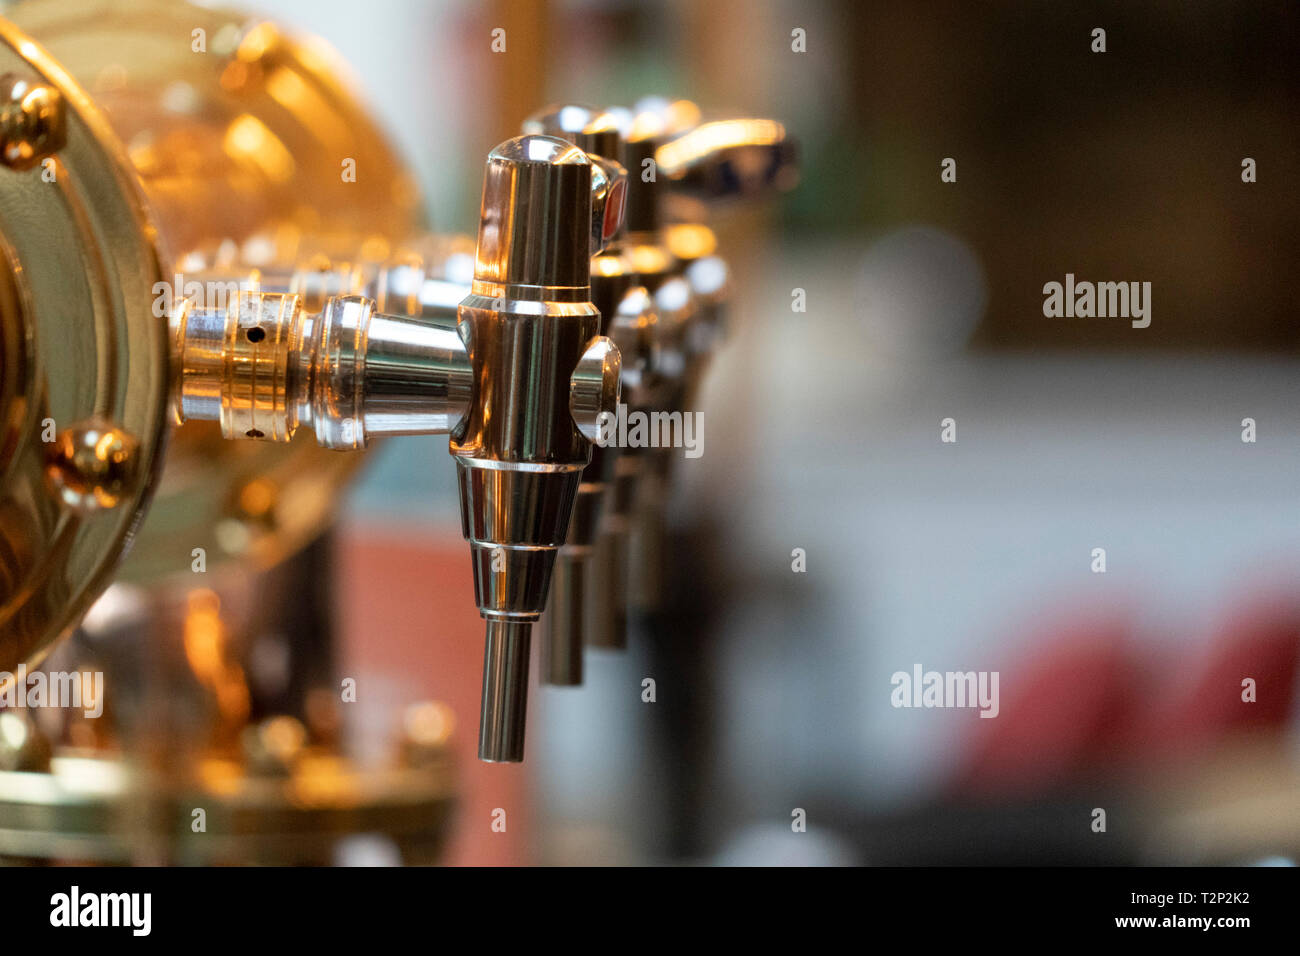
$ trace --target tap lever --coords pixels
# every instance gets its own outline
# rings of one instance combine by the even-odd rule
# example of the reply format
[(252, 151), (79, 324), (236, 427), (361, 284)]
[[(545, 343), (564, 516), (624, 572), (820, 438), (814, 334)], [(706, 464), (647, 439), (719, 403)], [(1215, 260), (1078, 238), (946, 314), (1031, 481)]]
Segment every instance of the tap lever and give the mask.
[(783, 125), (773, 120), (756, 118), (735, 118), (705, 122), (662, 144), (655, 152), (656, 164), (676, 193), (701, 200), (746, 199), (792, 189), (798, 182), (798, 151), (796, 141), (788, 135)]

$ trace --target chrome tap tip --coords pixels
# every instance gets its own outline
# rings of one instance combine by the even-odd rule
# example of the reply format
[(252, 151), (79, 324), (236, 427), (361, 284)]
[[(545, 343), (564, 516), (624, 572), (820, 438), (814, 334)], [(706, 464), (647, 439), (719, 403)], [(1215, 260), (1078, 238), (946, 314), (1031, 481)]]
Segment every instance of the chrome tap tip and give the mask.
[(486, 622), (486, 633), (479, 745), (479, 759), (486, 762), (503, 763), (523, 761), (527, 702), (531, 623), (488, 618)]
[(586, 633), (585, 621), (588, 601), (596, 595), (590, 579), (593, 568), (589, 554), (578, 554), (567, 548), (560, 551), (557, 559), (546, 619), (542, 681), (553, 686), (580, 686), (583, 682), (583, 651)]

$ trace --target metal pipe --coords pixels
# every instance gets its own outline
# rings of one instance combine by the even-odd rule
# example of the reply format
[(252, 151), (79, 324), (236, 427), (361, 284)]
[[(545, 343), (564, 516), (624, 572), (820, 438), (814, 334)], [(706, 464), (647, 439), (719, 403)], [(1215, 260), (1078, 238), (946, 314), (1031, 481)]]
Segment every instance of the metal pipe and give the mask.
[(320, 445), (336, 449), (361, 448), (380, 435), (450, 433), (462, 420), (471, 399), (473, 381), (468, 353), (458, 331), (455, 311), (425, 306), (417, 317), (376, 312), (373, 300), (357, 295), (332, 296), (318, 314), (305, 311), (298, 295), (260, 291), (238, 291), (218, 308), (199, 308), (188, 300), (173, 316), (176, 360), (180, 371), (176, 409), (179, 420), (220, 420), (224, 437), (288, 442), (299, 426), (312, 426)]
[(479, 759), (489, 762), (518, 762), (523, 760), (525, 735), (531, 626), (528, 622), (518, 622), (495, 618), (486, 618), (486, 629), (479, 741)]

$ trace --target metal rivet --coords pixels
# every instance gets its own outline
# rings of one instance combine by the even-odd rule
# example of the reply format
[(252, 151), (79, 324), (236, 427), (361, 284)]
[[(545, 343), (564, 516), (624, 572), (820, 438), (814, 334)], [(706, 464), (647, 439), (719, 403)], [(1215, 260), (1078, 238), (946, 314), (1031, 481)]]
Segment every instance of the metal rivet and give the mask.
[(88, 511), (117, 507), (135, 488), (139, 458), (137, 440), (127, 433), (106, 423), (89, 422), (72, 426), (60, 432), (51, 446), (46, 467), (46, 475), (56, 494), (69, 506)]
[(66, 121), (64, 99), (57, 89), (30, 78), (12, 74), (0, 76), (0, 162), (13, 169), (24, 170), (36, 166), (45, 158), (59, 151), (66, 143)]

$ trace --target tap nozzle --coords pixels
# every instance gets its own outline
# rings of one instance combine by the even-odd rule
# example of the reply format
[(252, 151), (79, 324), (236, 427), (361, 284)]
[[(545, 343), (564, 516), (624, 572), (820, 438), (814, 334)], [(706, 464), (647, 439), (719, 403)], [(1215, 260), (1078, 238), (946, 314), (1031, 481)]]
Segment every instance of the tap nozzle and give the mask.
[(483, 689), (480, 721), (479, 758), (488, 762), (519, 762), (523, 760), (531, 630), (530, 623), (488, 618), (486, 624)]

